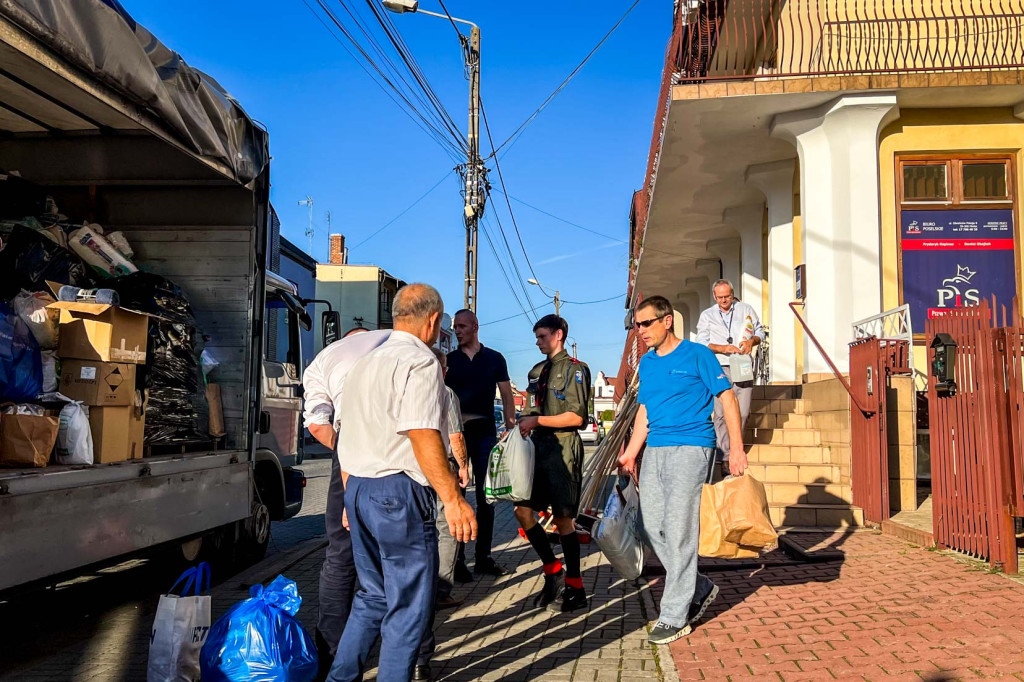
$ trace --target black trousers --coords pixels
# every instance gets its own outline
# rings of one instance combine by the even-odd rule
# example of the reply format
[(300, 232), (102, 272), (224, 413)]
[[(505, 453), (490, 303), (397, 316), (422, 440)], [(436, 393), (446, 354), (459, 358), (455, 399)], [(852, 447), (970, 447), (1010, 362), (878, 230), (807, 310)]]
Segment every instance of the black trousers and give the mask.
[[(476, 517), (478, 525), (475, 556), (477, 562), (490, 557), (494, 523), (494, 509), (487, 502), (484, 490), (484, 482), (490, 453), (497, 441), (495, 424), (488, 419), (475, 419), (464, 424), (464, 436), (469, 456), (472, 462), (474, 475), (474, 486), (476, 498)], [(460, 561), (465, 562), (465, 550), (464, 545), (460, 548)]]
[(327, 649), (324, 653), (329, 653), (328, 664), (334, 657), (352, 606), (356, 581), (356, 573), (350, 534), (342, 525), (342, 514), (345, 507), (344, 490), (337, 456), (332, 453), (332, 466), (325, 515), (325, 522), (328, 544), (319, 579), (319, 610), (317, 628), (319, 644)]

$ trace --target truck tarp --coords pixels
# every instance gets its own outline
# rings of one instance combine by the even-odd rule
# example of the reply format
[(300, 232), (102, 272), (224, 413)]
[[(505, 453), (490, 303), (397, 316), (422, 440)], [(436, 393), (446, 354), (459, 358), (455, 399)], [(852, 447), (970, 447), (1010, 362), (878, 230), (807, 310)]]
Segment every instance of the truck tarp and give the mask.
[(168, 48), (134, 20), (117, 0), (0, 0), (0, 13), (73, 65), (78, 67), (159, 119), (178, 142), (196, 154), (214, 159), (231, 168), (239, 182), (245, 184), (257, 177), (269, 160), (267, 134), (249, 118), (240, 105), (210, 76), (186, 64), (182, 56)]

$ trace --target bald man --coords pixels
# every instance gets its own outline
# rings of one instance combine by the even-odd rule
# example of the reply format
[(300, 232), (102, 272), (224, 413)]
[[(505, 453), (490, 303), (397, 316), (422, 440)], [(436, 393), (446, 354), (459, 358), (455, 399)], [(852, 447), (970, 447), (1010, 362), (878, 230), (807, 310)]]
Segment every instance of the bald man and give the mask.
[[(478, 337), (479, 325), (476, 314), (466, 308), (455, 313), (453, 328), (460, 347), (448, 354), (448, 370), (444, 381), (457, 394), (462, 410), (465, 442), (475, 474), (476, 512), (479, 526), (475, 550), (474, 573), (500, 577), (508, 572), (491, 558), (494, 515), (493, 508), (487, 504), (484, 488), (484, 478), (490, 452), (497, 441), (496, 426), (494, 418), (494, 399), (497, 388), (501, 395), (503, 415), (506, 428), (515, 427), (515, 406), (506, 361), (500, 353), (481, 344)], [(463, 550), (455, 575), (457, 580), (465, 582), (469, 580), (468, 571), (465, 567)]]

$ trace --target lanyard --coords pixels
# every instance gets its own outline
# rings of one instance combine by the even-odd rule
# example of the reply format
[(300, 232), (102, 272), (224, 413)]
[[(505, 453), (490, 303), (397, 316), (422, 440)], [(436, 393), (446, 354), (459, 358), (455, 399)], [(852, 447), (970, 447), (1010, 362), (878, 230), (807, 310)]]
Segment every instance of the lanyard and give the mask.
[(733, 343), (733, 339), (731, 331), (731, 327), (733, 322), (735, 311), (735, 302), (731, 306), (729, 322), (726, 323), (724, 315), (721, 310), (721, 308), (718, 310), (721, 320), (727, 331), (727, 337), (726, 341), (729, 345)]

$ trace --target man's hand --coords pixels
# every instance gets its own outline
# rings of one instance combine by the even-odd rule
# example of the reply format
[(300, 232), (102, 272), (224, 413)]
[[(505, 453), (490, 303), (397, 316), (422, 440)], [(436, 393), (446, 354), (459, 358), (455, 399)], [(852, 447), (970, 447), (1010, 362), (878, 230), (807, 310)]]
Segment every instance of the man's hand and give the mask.
[(471, 477), (470, 468), (468, 464), (464, 466), (460, 466), (458, 473), (459, 486), (464, 489), (468, 487)]
[(349, 521), (347, 515), (347, 509), (343, 508), (342, 517), (342, 525), (345, 530), (350, 531)]
[(514, 416), (506, 419), (505, 424), (506, 429), (513, 429), (516, 425), (516, 420)]
[(539, 425), (539, 418), (536, 416), (529, 416), (521, 419), (518, 426), (523, 437), (529, 437), (530, 433)]
[(748, 459), (741, 443), (738, 447), (731, 445), (729, 459), (729, 470), (731, 475), (736, 476), (742, 475), (748, 467)]
[(741, 353), (741, 349), (735, 345), (727, 344), (729, 345), (721, 344), (708, 344), (709, 349), (716, 353), (723, 354), (736, 354)]
[(636, 453), (630, 454), (629, 452), (625, 452), (619, 457), (618, 462), (621, 469), (631, 476), (635, 478), (637, 473), (636, 470), (636, 463), (637, 455)]
[(740, 354), (748, 355), (753, 352), (754, 344), (753, 338), (741, 341), (737, 350)]
[(326, 424), (311, 424), (309, 427), (310, 434), (322, 445), (330, 450), (334, 450), (337, 443), (337, 434), (332, 425)]
[(476, 539), (477, 529), (477, 522), (471, 506), (460, 496), (451, 504), (445, 503), (444, 511), (449, 529), (453, 537), (460, 542), (468, 542)]

